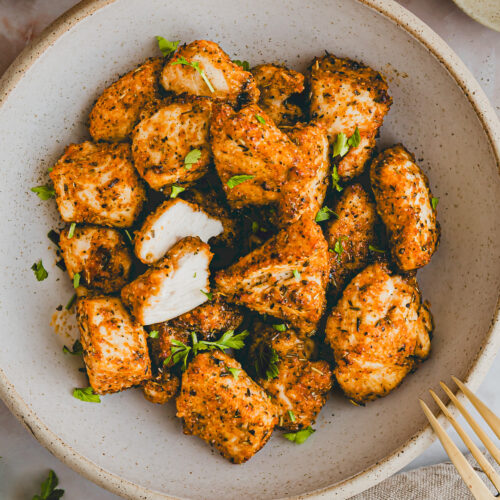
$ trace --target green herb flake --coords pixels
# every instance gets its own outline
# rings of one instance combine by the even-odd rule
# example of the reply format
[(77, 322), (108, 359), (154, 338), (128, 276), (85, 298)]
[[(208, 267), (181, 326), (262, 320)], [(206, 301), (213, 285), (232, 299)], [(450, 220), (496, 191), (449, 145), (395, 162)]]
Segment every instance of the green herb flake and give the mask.
[(80, 400), (85, 402), (100, 403), (101, 401), (99, 395), (94, 393), (92, 387), (87, 387), (85, 388), (75, 388), (73, 392), (73, 397)]
[(343, 249), (342, 241), (346, 240), (349, 238), (346, 236), (340, 236), (335, 242), (333, 251), (339, 255), (341, 255), (344, 251), (344, 247)]
[(66, 310), (70, 310), (75, 302), (77, 298), (76, 292), (70, 299), (66, 305), (65, 308)]
[(293, 272), (293, 276), (298, 280), (302, 279), (301, 278), (301, 273), (294, 269)]
[(213, 294), (210, 292), (205, 292), (204, 290), (200, 290), (207, 298), (210, 302), (213, 298)]
[(186, 170), (190, 170), (194, 164), (196, 164), (200, 159), (202, 154), (200, 150), (198, 149), (192, 149), (186, 156), (184, 160), (184, 167)]
[(333, 157), (339, 156), (342, 157), (346, 155), (349, 149), (348, 145), (347, 144), (347, 136), (343, 133), (339, 133), (336, 137), (333, 147)]
[(320, 209), (316, 215), (315, 220), (317, 222), (321, 222), (330, 219), (332, 215), (333, 215), (338, 218), (338, 215), (332, 210), (329, 207), (325, 206)]
[(125, 229), (124, 231), (127, 237), (131, 244), (133, 241), (133, 239), (129, 231)]
[(254, 176), (252, 175), (245, 175), (241, 174), (243, 175), (236, 175), (230, 178), (227, 182), (227, 186), (231, 189), (244, 182), (248, 180), (250, 180), (254, 178)]
[(283, 434), (284, 437), (290, 441), (295, 443), (297, 444), (301, 444), (305, 442), (315, 431), (311, 426), (308, 426), (308, 427), (297, 432), (291, 433), (287, 433)]
[(252, 224), (251, 229), (252, 227), (252, 231), (254, 234), (258, 232), (259, 230), (259, 224), (255, 221), (253, 221)]
[(215, 92), (215, 90), (205, 73), (200, 67), (198, 62), (197, 61), (193, 62), (187, 61), (182, 55), (180, 58), (170, 64), (174, 65), (179, 64), (189, 66), (195, 69), (200, 75), (205, 82), (209, 89), (211, 93)]
[(381, 249), (375, 246), (370, 244), (369, 246), (369, 250), (373, 252), (380, 253), (384, 253), (387, 251), (383, 249)]
[(76, 223), (74, 222), (72, 222), (69, 229), (67, 237), (70, 239), (74, 236), (75, 229), (76, 227)]
[(48, 272), (46, 270), (43, 265), (42, 260), (39, 260), (39, 261), (33, 264), (31, 268), (32, 269), (37, 280), (37, 281), (41, 281), (45, 280), (48, 276)]
[(288, 410), (288, 412), (287, 412), (290, 419), (293, 424), (296, 420), (296, 418), (293, 412), (294, 411)]
[(359, 146), (360, 140), (360, 133), (358, 127), (356, 126), (354, 133), (350, 137), (347, 142), (350, 147), (355, 148), (358, 146)]
[(149, 332), (149, 337), (154, 339), (158, 338), (159, 333), (158, 330), (153, 330)]
[(75, 273), (73, 277), (73, 285), (75, 289), (79, 287), (80, 281), (80, 273)]
[(246, 61), (237, 60), (233, 60), (232, 62), (237, 65), (241, 67), (242, 67), (243, 70), (248, 71), (249, 71), (250, 67), (250, 64)]
[(287, 330), (287, 328), (285, 324), (274, 324), (272, 325), (275, 331), (283, 332)]
[(431, 201), (432, 209), (435, 211), (437, 207), (439, 200), (439, 198), (433, 197), (432, 196)]
[(338, 169), (336, 165), (333, 166), (332, 177), (332, 187), (337, 190), (336, 191), (340, 192), (344, 189), (339, 185), (340, 177), (338, 173)]
[(32, 500), (59, 500), (64, 494), (64, 490), (55, 488), (58, 486), (59, 481), (57, 476), (53, 470), (50, 470), (48, 476), (46, 480), (42, 482), (40, 494), (37, 494), (32, 497)]
[(266, 124), (266, 121), (265, 120), (261, 115), (257, 114), (256, 113), (255, 117), (259, 123), (264, 124), (262, 125)]
[(67, 346), (63, 346), (63, 353), (73, 355), (82, 355), (83, 353), (83, 348), (81, 343), (78, 339), (73, 343), (72, 350), (70, 350)]
[(235, 380), (238, 380), (239, 375), (242, 370), (241, 369), (233, 368), (228, 368), (228, 370), (232, 375)]
[[(175, 185), (172, 185), (170, 197), (171, 198), (175, 199), (181, 192), (185, 191), (185, 188), (174, 184)], [(186, 159), (185, 160), (186, 162)]]
[(158, 47), (164, 56), (167, 56), (176, 51), (180, 42), (181, 41), (174, 41), (172, 42), (168, 40), (161, 36), (156, 36), (155, 38), (157, 39), (158, 43)]
[(37, 186), (39, 187), (35, 187), (31, 188), (31, 191), (37, 194), (37, 195), (41, 200), (45, 201), (55, 197), (55, 191), (54, 189), (47, 186)]

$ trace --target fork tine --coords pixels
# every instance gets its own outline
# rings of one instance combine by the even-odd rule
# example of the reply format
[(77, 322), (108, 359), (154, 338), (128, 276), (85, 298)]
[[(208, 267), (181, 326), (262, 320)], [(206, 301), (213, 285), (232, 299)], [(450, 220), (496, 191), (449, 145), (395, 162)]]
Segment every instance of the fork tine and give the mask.
[(491, 500), (495, 498), (488, 489), (451, 439), (423, 400), (420, 399), (420, 403), (424, 412), (442, 444), (449, 457), (476, 500)]
[(452, 375), (452, 378), (462, 392), (466, 395), (477, 410), (488, 424), (495, 434), (499, 440), (500, 438), (500, 418), (493, 413), (489, 408), (458, 379)]
[(496, 472), (492, 466), (486, 459), (479, 449), (452, 415), (441, 400), (434, 391), (430, 390), (430, 394), (439, 406), (443, 413), (453, 426), (480, 466), (498, 491), (500, 492), (500, 477)]
[(470, 414), (446, 385), (444, 382), (440, 382), (440, 384), (443, 389), (450, 398), (453, 403), (461, 413), (479, 438), (496, 461), (496, 462), (500, 464), (500, 451), (495, 445), (492, 441), (487, 435), (479, 426)]

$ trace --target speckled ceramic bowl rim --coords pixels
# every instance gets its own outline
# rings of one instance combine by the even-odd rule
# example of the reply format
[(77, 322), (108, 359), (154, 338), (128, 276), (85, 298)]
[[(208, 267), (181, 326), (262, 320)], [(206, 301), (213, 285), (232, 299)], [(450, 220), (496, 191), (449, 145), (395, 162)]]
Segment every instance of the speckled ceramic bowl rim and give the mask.
[(464, 4), (463, 0), (453, 0), (456, 5), (468, 16), (472, 19), (481, 24), (493, 30), (500, 32), (500, 24), (496, 24), (488, 18), (482, 17), (476, 14), (474, 9), (468, 7)]
[[(389, 19), (409, 33), (426, 47), (449, 72), (461, 88), (476, 112), (489, 139), (497, 164), (500, 169), (500, 122), (486, 96), (475, 79), (459, 58), (443, 40), (424, 23), (393, 0), (357, 0)], [(34, 436), (37, 440), (63, 462), (85, 477), (113, 493), (132, 499), (174, 499), (169, 496), (133, 483), (102, 468), (77, 452), (50, 430), (21, 397), (0, 367), (0, 396), (12, 412)], [(435, 439), (430, 426), (425, 426), (397, 450), (370, 467), (352, 477), (321, 490), (314, 491), (295, 498), (309, 498), (334, 497), (347, 498), (368, 488), (395, 473), (423, 452)], [(0, 80), (0, 107), (33, 63), (63, 35), (82, 19), (92, 15), (98, 10), (115, 2), (117, 0), (83, 0), (59, 18), (22, 52)], [(472, 360), (465, 382), (474, 390), (479, 386), (500, 348), (500, 303), (499, 299), (487, 336), (476, 358)], [(440, 419), (444, 425), (446, 421), (441, 414)], [(452, 413), (457, 412), (450, 406)]]

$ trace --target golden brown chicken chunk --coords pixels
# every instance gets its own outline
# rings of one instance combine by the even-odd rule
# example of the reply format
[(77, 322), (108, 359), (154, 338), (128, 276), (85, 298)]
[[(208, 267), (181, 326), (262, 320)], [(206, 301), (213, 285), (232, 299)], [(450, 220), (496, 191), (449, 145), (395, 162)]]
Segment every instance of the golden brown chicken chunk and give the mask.
[(159, 374), (150, 380), (143, 382), (142, 386), (144, 397), (149, 401), (156, 404), (164, 404), (174, 397), (178, 392), (180, 385), (180, 381), (179, 377), (167, 371), (162, 369)]
[(422, 302), (420, 292), (414, 278), (407, 278), (390, 272), (384, 263), (378, 262), (367, 267), (350, 282), (328, 319), (326, 327), (326, 337), (334, 352), (336, 364), (334, 374), (341, 388), (348, 397), (357, 402), (364, 402), (386, 395), (400, 384), (406, 375), (428, 356), (430, 349), (430, 334), (432, 330), (432, 317), (426, 304)]
[(329, 364), (325, 361), (310, 361), (309, 357), (314, 347), (307, 344), (314, 343), (311, 339), (304, 340), (300, 338), (290, 329), (283, 332), (276, 331), (271, 325), (257, 324), (254, 328), (254, 342), (250, 349), (249, 358), (255, 369), (257, 376), (257, 383), (264, 388), (278, 408), (279, 419), (278, 428), (290, 431), (297, 431), (314, 424), (316, 418), (326, 401), (328, 393), (332, 386), (332, 374)]
[(132, 319), (117, 297), (99, 297), (79, 299), (77, 303), (77, 318), (84, 355), (84, 359), (91, 387), (98, 394), (117, 392), (138, 384), (151, 377), (151, 366), (144, 329)]
[(241, 208), (247, 205), (265, 205), (279, 200), (281, 187), (286, 180), (289, 169), (297, 164), (300, 157), (298, 149), (286, 135), (276, 127), (269, 116), (256, 105), (249, 105), (236, 112), (229, 106), (222, 104), (215, 107), (211, 124), (212, 148), (216, 168), (229, 203), (234, 208)]
[(153, 189), (158, 190), (175, 183), (186, 184), (192, 183), (207, 173), (211, 155), (208, 139), (210, 118), (212, 110), (212, 100), (205, 98), (193, 98), (186, 97), (159, 107), (156, 112), (145, 118), (137, 125), (132, 134), (132, 153), (135, 166), (140, 174)]
[(301, 161), (289, 171), (287, 180), (281, 190), (281, 195), (278, 202), (277, 224), (283, 227), (303, 217), (314, 219), (318, 211), (323, 204), (328, 186), (329, 160), (329, 146), (326, 134), (322, 126), (318, 124), (300, 124), (287, 132), (289, 137), (300, 149), (302, 156)]
[(165, 257), (132, 282), (125, 286), (121, 292), (122, 300), (131, 310), (135, 318), (140, 324), (145, 325), (166, 321), (193, 309), (206, 301), (209, 290), (209, 266), (212, 255), (208, 245), (196, 237), (187, 237), (175, 244), (167, 253)]
[(159, 84), (159, 78), (163, 63), (162, 58), (154, 58), (147, 61), (123, 76), (104, 91), (102, 95), (98, 98), (90, 114), (89, 121), (90, 134), (95, 141), (123, 141), (130, 135), (139, 118), (140, 111), (148, 102), (157, 96)]
[(414, 156), (401, 145), (397, 145), (384, 151), (374, 160), (370, 168), (370, 177), (378, 212), (387, 229), (393, 259), (401, 270), (406, 271), (414, 270), (424, 266), (429, 262), (438, 245), (439, 239), (439, 227), (432, 204), (432, 195), (429, 188), (428, 179), (416, 163)]
[(198, 96), (206, 96), (218, 101), (226, 101), (234, 105), (258, 101), (259, 92), (252, 74), (231, 61), (228, 55), (214, 41), (198, 40), (186, 45), (181, 46), (175, 54), (165, 65), (161, 77), (161, 83), (166, 90), (179, 94), (185, 93)]
[(324, 310), (326, 301), (325, 292), (328, 280), (329, 263), (328, 246), (320, 228), (313, 220), (302, 219), (280, 232), (263, 245), (244, 257), (227, 269), (219, 271), (216, 275), (215, 281), (219, 291), (228, 301), (243, 305), (262, 314), (268, 314), (287, 321), (303, 334), (313, 334)]
[(237, 361), (226, 354), (219, 351), (197, 354), (182, 376), (181, 393), (177, 400), (177, 416), (183, 419), (184, 433), (198, 436), (214, 447), (226, 458), (234, 463), (243, 463), (249, 459), (264, 446), (269, 439), (277, 422), (276, 407), (270, 400), (265, 391), (248, 376)]
[(73, 280), (76, 274), (80, 275), (78, 284), (91, 288), (96, 288), (106, 293), (110, 293), (120, 290), (128, 281), (132, 260), (132, 255), (121, 233), (115, 229), (87, 225), (75, 227), (73, 233), (68, 226), (61, 232), (59, 244), (69, 277)]
[(304, 88), (304, 75), (293, 70), (288, 69), (284, 67), (271, 64), (262, 64), (251, 69), (260, 92), (259, 106), (267, 113), (278, 126), (288, 126), (292, 125), (303, 118), (303, 111), (299, 106), (288, 101), (293, 94), (299, 94), (303, 92)]
[(329, 245), (331, 266), (330, 277), (333, 295), (340, 293), (347, 282), (359, 271), (368, 264), (370, 257), (370, 246), (377, 247), (378, 240), (375, 229), (378, 220), (375, 205), (361, 185), (356, 184), (346, 187), (333, 209), (338, 217), (334, 217), (328, 222), (326, 237)]
[(362, 173), (375, 145), (375, 139), (377, 132), (389, 110), (392, 100), (388, 93), (388, 87), (381, 74), (361, 63), (348, 59), (337, 58), (331, 54), (320, 58), (315, 58), (310, 69), (309, 81), (310, 91), (310, 118), (324, 125), (327, 131), (331, 145), (335, 141), (338, 134), (343, 133), (348, 138), (353, 135), (357, 126), (360, 134), (360, 141), (357, 147), (352, 147), (338, 162), (338, 174), (342, 180), (347, 180)]
[(88, 141), (80, 144), (73, 144), (67, 147), (64, 154), (56, 164), (50, 174), (56, 194), (56, 200), (62, 219), (67, 222), (82, 222), (115, 227), (130, 227), (139, 214), (146, 196), (144, 188), (131, 161), (130, 148), (129, 144), (96, 144)]
[(147, 264), (152, 264), (162, 258), (165, 254), (175, 243), (188, 236), (197, 236), (205, 243), (223, 232), (223, 226), (221, 221), (211, 217), (199, 206), (179, 198), (167, 200), (148, 216), (139, 230), (135, 233), (134, 242), (134, 251), (140, 261)]

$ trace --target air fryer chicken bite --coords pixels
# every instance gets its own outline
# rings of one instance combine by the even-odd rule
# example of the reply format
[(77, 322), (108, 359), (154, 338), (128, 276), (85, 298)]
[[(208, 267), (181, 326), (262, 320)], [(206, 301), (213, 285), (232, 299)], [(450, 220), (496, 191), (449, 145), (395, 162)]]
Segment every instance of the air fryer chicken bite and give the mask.
[(172, 102), (166, 101), (162, 104), (151, 105), (158, 108), (155, 113), (148, 109), (144, 114), (145, 118), (141, 120), (132, 133), (132, 154), (135, 166), (141, 176), (153, 189), (158, 190), (175, 183), (186, 184), (191, 184), (207, 173), (211, 155), (210, 146), (208, 141), (210, 117), (212, 110), (212, 101), (207, 98), (183, 97)]
[(326, 134), (322, 126), (318, 124), (300, 124), (286, 132), (291, 140), (299, 147), (302, 159), (296, 166), (290, 169), (287, 180), (281, 189), (281, 193), (278, 203), (277, 224), (283, 227), (303, 217), (314, 219), (318, 211), (323, 204), (328, 186), (329, 160), (329, 146)]
[(163, 62), (161, 58), (154, 58), (148, 60), (120, 78), (109, 87), (105, 89), (102, 95), (97, 100), (89, 116), (89, 123), (90, 133), (94, 141), (122, 141), (127, 138), (138, 121), (141, 110), (149, 101), (157, 96), (159, 85), (158, 81), (161, 71)]
[(323, 124), (328, 134), (330, 143), (334, 143), (339, 133), (344, 133), (349, 139), (354, 133), (357, 126), (360, 136), (359, 146), (354, 147), (343, 157), (338, 161), (338, 174), (342, 180), (348, 180), (362, 173), (366, 163), (372, 155), (377, 132), (393, 101), (387, 92), (388, 88), (384, 79), (381, 74), (361, 63), (348, 59), (338, 58), (332, 55), (327, 55), (320, 58), (315, 58), (311, 66), (309, 78), (310, 100), (310, 119)]
[(387, 229), (392, 256), (398, 267), (404, 271), (415, 270), (428, 264), (438, 245), (440, 233), (435, 211), (432, 205), (432, 197), (429, 187), (428, 179), (415, 162), (415, 157), (400, 144), (383, 151), (373, 162), (370, 168), (370, 177), (378, 212)]
[(121, 292), (122, 301), (131, 309), (133, 315), (140, 324), (145, 325), (166, 321), (193, 309), (206, 301), (209, 288), (209, 266), (212, 255), (208, 245), (196, 237), (187, 237), (175, 244), (162, 259), (135, 280), (124, 287)]
[(184, 433), (198, 436), (214, 447), (226, 458), (234, 463), (243, 463), (249, 459), (264, 446), (269, 439), (277, 422), (276, 408), (263, 389), (248, 376), (237, 361), (221, 351), (213, 351), (199, 354), (194, 358), (182, 376), (181, 393), (177, 400), (177, 416), (183, 419)]
[(333, 350), (336, 363), (334, 374), (341, 388), (348, 397), (357, 402), (361, 403), (386, 395), (400, 384), (406, 375), (418, 366), (419, 362), (427, 358), (430, 350), (430, 335), (432, 331), (432, 317), (427, 305), (423, 303), (415, 278), (391, 274), (386, 264), (379, 262), (367, 267), (350, 282), (328, 319), (326, 327), (326, 337)]
[(375, 229), (378, 220), (375, 205), (361, 185), (356, 184), (346, 187), (333, 210), (339, 216), (330, 219), (327, 227), (326, 236), (330, 249), (330, 258), (331, 264), (330, 279), (332, 287), (332, 294), (336, 296), (340, 293), (349, 279), (369, 263), (370, 255), (370, 245), (376, 248), (378, 241)]
[[(316, 418), (326, 401), (328, 393), (332, 386), (332, 374), (329, 364), (325, 361), (310, 361), (309, 357), (314, 349), (314, 341), (310, 339), (304, 340), (298, 337), (293, 330), (288, 329), (283, 332), (278, 332), (272, 326), (257, 323), (253, 330), (254, 343), (250, 348), (249, 357), (250, 361), (254, 366), (258, 377), (257, 382), (271, 397), (271, 401), (277, 405), (279, 417), (278, 428), (290, 431), (297, 431), (314, 424)], [(274, 371), (268, 369), (271, 365), (275, 367)]]
[(242, 258), (230, 267), (217, 273), (215, 279), (218, 290), (228, 301), (243, 305), (262, 314), (268, 314), (287, 321), (303, 334), (313, 334), (324, 310), (326, 301), (325, 292), (328, 280), (329, 263), (328, 246), (320, 228), (313, 220), (301, 219), (280, 232), (261, 246)]
[(70, 145), (49, 174), (54, 184), (57, 205), (62, 218), (65, 222), (81, 222), (116, 227), (130, 227), (139, 214), (146, 196), (144, 188), (131, 161), (129, 144), (95, 144), (88, 141), (83, 143)]
[(132, 260), (132, 255), (121, 233), (115, 229), (87, 225), (75, 227), (71, 237), (67, 226), (60, 234), (59, 245), (69, 277), (73, 280), (76, 274), (80, 275), (79, 284), (93, 289), (98, 289), (106, 293), (110, 293), (120, 290), (128, 281)]
[(255, 78), (260, 93), (259, 106), (272, 118), (276, 125), (281, 126), (288, 126), (293, 124), (300, 120), (303, 116), (303, 111), (299, 106), (288, 101), (293, 94), (299, 94), (303, 92), (304, 88), (304, 75), (296, 71), (272, 64), (263, 64), (252, 68), (251, 71)]
[(91, 387), (98, 394), (113, 393), (131, 387), (151, 378), (151, 365), (147, 347), (146, 334), (143, 328), (133, 320), (123, 306), (118, 297), (99, 297), (79, 299), (77, 303), (77, 319), (80, 332), (84, 360)]
[(223, 232), (223, 226), (220, 221), (210, 216), (198, 206), (181, 199), (171, 199), (166, 201), (147, 217), (140, 229), (135, 233), (134, 242), (134, 251), (139, 260), (146, 264), (152, 264), (162, 258), (165, 254), (175, 243), (188, 236), (197, 236), (205, 243)]
[(289, 169), (296, 165), (300, 158), (299, 150), (286, 135), (276, 127), (269, 116), (256, 105), (249, 105), (236, 112), (229, 106), (220, 104), (214, 110), (211, 126), (212, 146), (216, 170), (221, 180), (228, 201), (232, 208), (241, 208), (247, 205), (266, 205), (278, 200), (281, 188), (287, 177)]
[(204, 40), (199, 40), (180, 47), (171, 59), (165, 64), (161, 77), (161, 82), (164, 88), (177, 94), (185, 93), (198, 96), (207, 96), (218, 101), (226, 101), (233, 105), (258, 101), (259, 92), (252, 74), (231, 61), (230, 57), (215, 42)]

